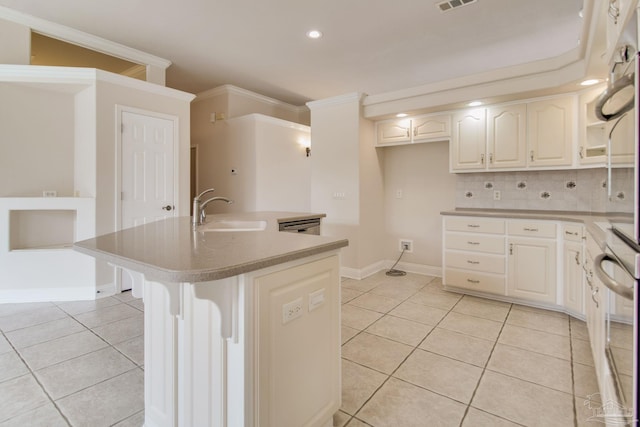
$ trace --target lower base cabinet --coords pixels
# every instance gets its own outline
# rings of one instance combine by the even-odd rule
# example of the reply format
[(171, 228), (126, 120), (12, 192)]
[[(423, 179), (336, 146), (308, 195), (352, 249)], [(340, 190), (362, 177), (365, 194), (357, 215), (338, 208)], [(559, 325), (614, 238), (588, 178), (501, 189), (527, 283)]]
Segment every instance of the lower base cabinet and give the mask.
[(552, 304), (556, 304), (556, 240), (529, 238), (514, 238), (510, 237), (508, 241), (508, 258), (507, 295), (511, 297)]

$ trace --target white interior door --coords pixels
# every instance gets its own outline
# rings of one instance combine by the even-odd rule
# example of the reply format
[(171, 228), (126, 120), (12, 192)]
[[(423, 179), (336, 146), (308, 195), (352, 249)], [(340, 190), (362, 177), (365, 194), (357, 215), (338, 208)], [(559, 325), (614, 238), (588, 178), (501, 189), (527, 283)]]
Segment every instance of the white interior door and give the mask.
[(121, 229), (127, 228), (166, 218), (174, 215), (175, 210), (174, 201), (174, 124), (171, 120), (124, 111), (122, 111), (122, 149), (121, 172), (122, 176), (121, 211)]
[[(174, 161), (175, 151), (174, 120), (126, 111), (121, 111), (121, 190), (120, 213), (120, 230), (174, 216), (175, 212), (175, 198)], [(117, 274), (120, 290), (131, 289), (131, 278), (126, 274)]]

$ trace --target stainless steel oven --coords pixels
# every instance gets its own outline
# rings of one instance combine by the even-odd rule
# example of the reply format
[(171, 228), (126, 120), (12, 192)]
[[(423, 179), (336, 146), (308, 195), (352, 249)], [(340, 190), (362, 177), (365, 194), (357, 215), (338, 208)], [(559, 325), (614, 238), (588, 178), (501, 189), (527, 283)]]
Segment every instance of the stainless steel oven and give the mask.
[(630, 43), (620, 47), (614, 56), (608, 89), (598, 99), (595, 115), (604, 121), (607, 132), (607, 184), (609, 199), (606, 213), (611, 227), (607, 232), (607, 250), (597, 257), (594, 267), (596, 273), (607, 289), (602, 298), (606, 308), (605, 333), (606, 362), (614, 380), (618, 404), (623, 405), (629, 425), (637, 425), (638, 415), (638, 293), (637, 289), (640, 278), (640, 232), (639, 213), (640, 166), (638, 116), (638, 65), (640, 61), (637, 47), (638, 29), (636, 16), (625, 31), (629, 33), (626, 38)]
[[(637, 419), (637, 321), (637, 305), (638, 267), (640, 267), (640, 254), (632, 250), (618, 237), (612, 233), (608, 237), (607, 248), (606, 252), (596, 257), (594, 268), (598, 277), (607, 288), (601, 301), (605, 304), (605, 347), (606, 359), (613, 379), (618, 402), (621, 406), (621, 413), (627, 417), (628, 424)], [(616, 254), (611, 248), (616, 248)]]

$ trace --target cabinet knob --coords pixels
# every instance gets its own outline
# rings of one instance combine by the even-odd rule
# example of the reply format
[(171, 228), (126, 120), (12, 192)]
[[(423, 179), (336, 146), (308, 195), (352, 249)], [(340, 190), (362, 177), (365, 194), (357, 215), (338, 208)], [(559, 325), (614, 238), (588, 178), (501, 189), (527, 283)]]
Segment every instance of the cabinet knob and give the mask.
[(483, 154), (480, 155), (481, 164), (484, 164), (485, 159), (485, 155)]
[(512, 255), (513, 255), (513, 244), (510, 244), (509, 247), (509, 254)]
[(493, 162), (493, 155), (491, 152), (489, 155), (489, 163), (492, 164)]
[(530, 159), (533, 163), (534, 159), (534, 150), (531, 150), (530, 153)]

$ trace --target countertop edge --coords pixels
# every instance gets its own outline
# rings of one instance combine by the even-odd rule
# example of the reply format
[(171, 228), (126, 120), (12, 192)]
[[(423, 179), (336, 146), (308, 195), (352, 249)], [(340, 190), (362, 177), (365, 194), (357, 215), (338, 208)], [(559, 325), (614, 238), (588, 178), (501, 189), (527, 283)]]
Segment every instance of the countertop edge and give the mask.
[(73, 249), (86, 255), (92, 256), (122, 268), (126, 268), (144, 274), (146, 279), (154, 281), (174, 283), (187, 282), (193, 283), (210, 281), (223, 279), (277, 265), (322, 253), (339, 249), (348, 246), (348, 239), (341, 239), (330, 242), (312, 246), (308, 248), (264, 258), (242, 264), (238, 264), (212, 269), (189, 270), (183, 271), (166, 269), (159, 266), (140, 262), (129, 258), (116, 255), (112, 253), (93, 248), (88, 248), (74, 243)]

